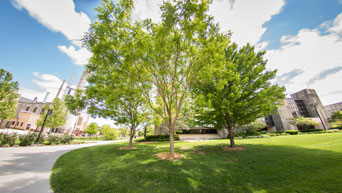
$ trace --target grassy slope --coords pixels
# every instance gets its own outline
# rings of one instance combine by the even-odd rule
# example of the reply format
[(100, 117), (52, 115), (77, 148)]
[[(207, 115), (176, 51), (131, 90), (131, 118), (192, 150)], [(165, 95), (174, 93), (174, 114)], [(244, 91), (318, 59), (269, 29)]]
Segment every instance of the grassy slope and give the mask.
[[(51, 185), (54, 191), (60, 193), (65, 192), (69, 193), (76, 192), (195, 192), (331, 192), (342, 192), (342, 132), (332, 134), (323, 134), (252, 139), (236, 141), (239, 146), (247, 147), (247, 150), (238, 152), (224, 152), (220, 148), (227, 144), (229, 140), (223, 140), (204, 142), (176, 142), (176, 151), (185, 154), (187, 158), (176, 162), (157, 159), (154, 154), (168, 151), (168, 143), (148, 144), (134, 144), (139, 148), (135, 150), (121, 150), (117, 148), (123, 144), (116, 144), (85, 148), (70, 152), (60, 157), (54, 166), (51, 179)], [(206, 155), (197, 155), (192, 153), (193, 149), (203, 151)], [(179, 150), (179, 147), (187, 147), (193, 148), (188, 150)]]

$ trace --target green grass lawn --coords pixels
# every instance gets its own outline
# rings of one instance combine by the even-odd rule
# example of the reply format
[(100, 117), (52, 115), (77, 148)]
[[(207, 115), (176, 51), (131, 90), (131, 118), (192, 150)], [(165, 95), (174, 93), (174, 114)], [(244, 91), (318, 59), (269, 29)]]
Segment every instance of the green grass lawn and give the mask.
[[(53, 168), (50, 182), (53, 190), (57, 193), (87, 192), (91, 193), (112, 192), (140, 192), (144, 193), (161, 192), (253, 192), (307, 192), (311, 193), (318, 192), (342, 192), (342, 133), (333, 133), (331, 134), (323, 134), (292, 136), (286, 136), (266, 138), (235, 140), (238, 146), (245, 147), (246, 151), (224, 151), (220, 148), (228, 144), (229, 140), (223, 140), (200, 142), (179, 142), (175, 144), (177, 153), (185, 154), (186, 158), (179, 161), (160, 160), (155, 154), (169, 151), (168, 143), (159, 143), (151, 144), (135, 143), (137, 150), (122, 150), (118, 149), (123, 143), (84, 148), (67, 153), (58, 159)], [(205, 155), (194, 154), (192, 150), (203, 151)], [(180, 147), (190, 147), (186, 150), (179, 150)]]

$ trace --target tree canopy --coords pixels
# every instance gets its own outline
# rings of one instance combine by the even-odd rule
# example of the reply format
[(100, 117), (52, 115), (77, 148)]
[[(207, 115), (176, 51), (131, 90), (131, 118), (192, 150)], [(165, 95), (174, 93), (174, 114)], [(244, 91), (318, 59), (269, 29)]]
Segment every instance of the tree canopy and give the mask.
[(238, 126), (249, 124), (253, 122), (257, 119), (269, 114), (278, 108), (285, 96), (284, 94), (285, 88), (282, 88), (277, 85), (272, 85), (271, 80), (276, 76), (276, 71), (270, 71), (266, 70), (266, 65), (267, 61), (263, 59), (264, 52), (255, 52), (254, 47), (248, 44), (239, 49), (237, 44), (233, 43), (226, 47), (224, 57), (217, 65), (208, 72), (200, 72), (201, 80), (197, 81), (192, 90), (193, 98), (195, 99), (196, 115), (197, 124), (218, 129), (228, 129), (231, 147), (234, 147), (234, 129)]
[(130, 137), (129, 146), (132, 147), (132, 140), (138, 128), (147, 121), (148, 113), (149, 112), (145, 105), (145, 100), (139, 87), (136, 79), (137, 75), (134, 67), (134, 63), (138, 62), (139, 56), (144, 50), (142, 48), (132, 48), (135, 42), (135, 38), (138, 34), (139, 27), (139, 23), (133, 23), (131, 16), (133, 5), (133, 1), (129, 0), (121, 0), (116, 6), (112, 1), (106, 0), (101, 3), (101, 6), (96, 8), (98, 21), (92, 24), (89, 32), (85, 37), (84, 42), (86, 46), (93, 54), (86, 68), (88, 75), (88, 81), (89, 85), (82, 94), (77, 92), (75, 96), (71, 96), (66, 99), (69, 108), (72, 112), (87, 108), (88, 113), (95, 117), (96, 116), (112, 119), (116, 124), (123, 125), (130, 129)]
[(217, 61), (224, 57), (224, 49), (229, 41), (229, 33), (221, 33), (217, 25), (207, 13), (209, 7), (210, 1), (193, 1), (184, 1), (164, 2), (161, 7), (162, 19), (161, 23), (156, 24), (146, 19), (143, 24), (144, 30), (137, 30), (145, 32), (135, 38), (135, 43), (131, 49), (136, 49), (142, 45), (144, 51), (141, 58), (138, 63), (133, 63), (137, 71), (138, 84), (151, 109), (162, 120), (162, 124), (168, 129), (170, 137), (170, 153), (174, 154), (174, 134), (177, 124), (184, 116), (185, 103), (188, 99), (191, 87), (199, 78), (198, 71), (205, 71), (215, 65)]
[(9, 119), (15, 117), (15, 113), (17, 102), (19, 96), (17, 92), (18, 90), (18, 83), (12, 80), (13, 78), (12, 74), (3, 69), (0, 69), (0, 120)]
[(37, 126), (42, 126), (44, 120), (47, 112), (48, 112), (48, 108), (52, 110), (52, 115), (49, 115), (45, 123), (45, 127), (50, 128), (57, 128), (64, 125), (66, 123), (66, 119), (67, 113), (68, 115), (67, 109), (64, 103), (61, 99), (57, 98), (55, 98), (50, 105), (49, 103), (45, 104), (43, 108), (45, 113), (43, 113), (40, 115), (40, 119), (37, 120)]
[(87, 127), (87, 128), (84, 132), (90, 135), (95, 135), (98, 131), (98, 125), (95, 123), (94, 122), (90, 123)]

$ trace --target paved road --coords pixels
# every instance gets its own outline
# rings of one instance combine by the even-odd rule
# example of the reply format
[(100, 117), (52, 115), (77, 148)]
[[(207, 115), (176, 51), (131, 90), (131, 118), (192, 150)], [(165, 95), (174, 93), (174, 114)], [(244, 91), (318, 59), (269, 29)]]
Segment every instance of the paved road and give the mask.
[(50, 188), (49, 180), (51, 172), (52, 167), (58, 157), (59, 157), (65, 153), (79, 148), (110, 143), (122, 142), (120, 141), (102, 141), (100, 142), (77, 145), (50, 146), (30, 147), (2, 148), (0, 148), (0, 193), (44, 193), (53, 192)]

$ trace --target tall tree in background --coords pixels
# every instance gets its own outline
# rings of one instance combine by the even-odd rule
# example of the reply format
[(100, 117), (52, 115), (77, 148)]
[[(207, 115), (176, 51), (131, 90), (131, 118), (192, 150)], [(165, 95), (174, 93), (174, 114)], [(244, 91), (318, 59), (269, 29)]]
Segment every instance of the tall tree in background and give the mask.
[[(213, 67), (216, 63), (224, 58), (224, 48), (228, 45), (229, 39), (229, 34), (220, 33), (218, 26), (211, 17), (206, 14), (208, 10), (210, 1), (202, 1), (191, 0), (185, 1), (164, 2), (161, 7), (162, 17), (162, 22), (159, 24), (152, 24), (148, 19), (144, 23), (145, 30), (136, 30), (138, 35), (135, 36), (134, 41), (130, 49), (135, 50), (143, 50), (146, 52), (138, 62), (133, 63), (138, 72), (137, 76), (142, 92), (155, 114), (161, 118), (163, 124), (168, 129), (170, 137), (170, 153), (174, 155), (174, 135), (176, 126), (179, 120), (183, 118), (182, 110), (187, 99), (191, 88), (194, 83), (199, 77), (197, 72), (206, 70)], [(140, 31), (146, 32), (145, 34)]]
[(256, 53), (253, 46), (247, 45), (239, 49), (237, 45), (234, 43), (229, 45), (225, 51), (225, 56), (220, 65), (210, 71), (210, 73), (205, 72), (200, 75), (202, 79), (196, 83), (192, 90), (194, 98), (196, 99), (196, 118), (198, 124), (219, 129), (228, 129), (230, 141), (230, 146), (234, 148), (234, 130), (237, 126), (251, 123), (257, 119), (269, 114), (276, 109), (281, 103), (285, 96), (284, 94), (285, 88), (281, 88), (277, 85), (272, 85), (270, 81), (276, 76), (276, 71), (266, 71), (266, 60), (262, 59), (265, 52), (260, 52)]
[(13, 81), (12, 78), (12, 74), (8, 72), (3, 69), (0, 69), (0, 120), (10, 119), (14, 117), (15, 117), (15, 113), (17, 102), (17, 100), (19, 96), (17, 92), (18, 90), (18, 83)]
[(131, 17), (133, 2), (132, 0), (122, 0), (116, 6), (111, 0), (106, 0), (102, 2), (100, 7), (96, 8), (98, 21), (92, 24), (89, 32), (86, 36), (84, 41), (86, 46), (93, 54), (87, 66), (89, 86), (85, 90), (83, 95), (67, 98), (69, 109), (76, 109), (80, 106), (72, 101), (84, 101), (79, 103), (87, 107), (88, 113), (94, 116), (112, 119), (116, 124), (123, 125), (129, 129), (130, 133), (129, 147), (132, 147), (133, 140), (138, 128), (147, 121), (148, 110), (145, 106), (145, 101), (139, 88), (136, 79), (137, 75), (133, 63), (138, 62), (139, 55), (145, 51), (139, 49), (132, 49), (134, 38), (138, 24), (133, 24)]
[(45, 104), (43, 108), (45, 113), (43, 113), (40, 115), (40, 119), (37, 120), (37, 126), (42, 126), (44, 120), (46, 115), (46, 112), (48, 112), (48, 109), (52, 109), (52, 115), (49, 115), (45, 123), (45, 127), (50, 128), (57, 128), (64, 125), (66, 123), (66, 119), (67, 113), (68, 115), (67, 109), (64, 103), (61, 99), (57, 98), (55, 98), (52, 102), (51, 104)]

